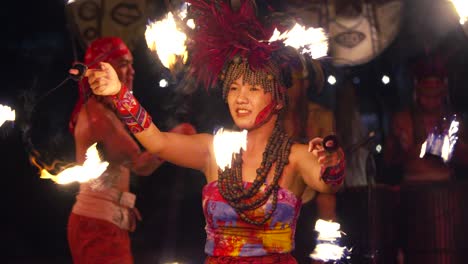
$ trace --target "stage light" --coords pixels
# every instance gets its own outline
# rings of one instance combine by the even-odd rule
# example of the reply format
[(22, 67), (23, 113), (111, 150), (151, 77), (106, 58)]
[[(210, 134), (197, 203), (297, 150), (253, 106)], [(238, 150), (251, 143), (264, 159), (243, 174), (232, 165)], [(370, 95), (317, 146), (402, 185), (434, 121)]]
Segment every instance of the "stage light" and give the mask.
[(381, 79), (383, 84), (388, 85), (386, 84), (390, 83), (390, 77), (386, 76), (388, 75), (383, 75), (382, 79)]
[(383, 148), (382, 149), (382, 145), (378, 144), (375, 149), (376, 149), (377, 153), (381, 153)]
[(168, 86), (168, 83), (166, 79), (161, 79), (159, 82), (159, 86), (162, 88), (164, 88)]

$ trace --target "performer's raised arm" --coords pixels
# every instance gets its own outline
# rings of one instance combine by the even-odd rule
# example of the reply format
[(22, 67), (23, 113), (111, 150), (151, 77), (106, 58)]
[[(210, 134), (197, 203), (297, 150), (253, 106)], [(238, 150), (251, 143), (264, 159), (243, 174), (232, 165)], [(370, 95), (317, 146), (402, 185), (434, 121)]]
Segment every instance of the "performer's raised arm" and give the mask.
[(160, 131), (158, 127), (152, 122), (152, 118), (124, 84), (120, 82), (114, 69), (108, 63), (102, 62), (99, 68), (95, 69), (88, 69), (86, 73), (92, 92), (98, 95), (110, 97), (118, 112), (120, 117), (135, 136), (146, 149), (163, 159), (178, 165), (203, 171), (206, 169), (208, 160), (210, 160), (210, 152), (211, 148), (212, 136), (207, 134), (187, 135)]

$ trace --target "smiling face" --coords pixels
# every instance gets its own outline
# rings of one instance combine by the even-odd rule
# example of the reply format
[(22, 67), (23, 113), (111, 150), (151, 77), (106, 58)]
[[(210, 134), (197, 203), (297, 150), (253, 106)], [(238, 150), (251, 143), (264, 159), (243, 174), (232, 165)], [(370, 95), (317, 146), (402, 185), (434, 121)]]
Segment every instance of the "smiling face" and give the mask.
[(131, 92), (133, 89), (133, 81), (135, 72), (133, 68), (133, 58), (131, 54), (127, 52), (127, 54), (111, 60), (109, 62), (113, 67), (115, 69), (120, 81), (127, 86), (127, 87)]
[(243, 75), (230, 84), (227, 96), (227, 101), (231, 115), (236, 125), (241, 129), (245, 129), (249, 130), (254, 128), (263, 123), (268, 121), (273, 111), (278, 110), (282, 107), (278, 105), (273, 101), (271, 92), (266, 92), (261, 85), (253, 85), (243, 82)]

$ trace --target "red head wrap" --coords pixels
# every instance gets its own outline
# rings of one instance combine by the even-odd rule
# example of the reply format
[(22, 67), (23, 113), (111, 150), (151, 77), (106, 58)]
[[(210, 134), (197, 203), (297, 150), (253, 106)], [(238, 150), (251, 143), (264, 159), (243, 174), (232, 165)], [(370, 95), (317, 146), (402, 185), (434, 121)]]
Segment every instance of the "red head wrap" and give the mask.
[[(116, 37), (104, 37), (96, 40), (91, 43), (87, 49), (85, 55), (84, 62), (89, 68), (93, 69), (98, 67), (100, 62), (109, 62), (113, 60), (121, 57), (130, 53), (130, 51), (124, 42), (120, 38)], [(86, 77), (80, 81), (79, 86), (79, 97), (77, 102), (73, 110), (69, 124), (69, 129), (72, 134), (77, 120), (78, 114), (88, 95), (90, 91), (89, 85)]]

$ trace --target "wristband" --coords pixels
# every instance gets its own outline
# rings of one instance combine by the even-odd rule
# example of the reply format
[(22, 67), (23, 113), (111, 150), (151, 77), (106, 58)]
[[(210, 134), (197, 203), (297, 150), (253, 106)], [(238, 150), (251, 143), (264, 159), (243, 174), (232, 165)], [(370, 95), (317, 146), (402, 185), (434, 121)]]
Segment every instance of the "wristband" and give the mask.
[(113, 102), (116, 108), (116, 110), (121, 120), (125, 123), (129, 130), (133, 133), (138, 133), (143, 131), (148, 128), (152, 122), (152, 118), (136, 99), (126, 86), (122, 85), (121, 89), (118, 94), (111, 96)]
[(337, 165), (329, 167), (322, 167), (321, 172), (321, 177), (324, 181), (327, 184), (332, 185), (334, 186), (339, 185), (343, 182), (345, 174), (345, 167), (344, 156), (339, 162)]

